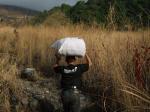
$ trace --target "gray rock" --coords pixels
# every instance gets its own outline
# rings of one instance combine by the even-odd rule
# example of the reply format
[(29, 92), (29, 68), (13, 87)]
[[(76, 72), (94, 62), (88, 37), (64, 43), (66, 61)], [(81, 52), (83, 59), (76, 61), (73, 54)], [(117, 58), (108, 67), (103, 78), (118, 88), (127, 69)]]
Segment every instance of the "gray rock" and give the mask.
[(29, 106), (31, 111), (36, 112), (38, 110), (39, 102), (37, 99), (32, 98), (30, 99), (29, 100)]
[(26, 79), (30, 81), (36, 81), (38, 77), (36, 72), (34, 68), (25, 68), (25, 69), (21, 71), (21, 77), (22, 79)]
[(80, 94), (80, 105), (82, 109), (86, 108), (86, 107), (92, 103), (92, 102), (89, 96), (82, 94)]
[[(27, 107), (27, 106), (23, 106), (26, 105), (27, 103), (29, 110), (32, 112), (53, 112), (53, 110), (59, 109), (61, 105), (61, 102), (58, 100), (60, 99), (59, 96), (59, 90), (57, 89), (55, 84), (56, 84), (54, 80), (52, 79), (42, 79), (42, 78), (36, 81), (37, 82), (25, 80), (21, 80), (22, 82), (22, 86), (24, 95), (27, 96), (27, 99), (22, 99), (24, 100), (20, 102), (23, 104), (25, 105), (23, 105), (21, 106)], [(28, 103), (27, 101), (28, 98)], [(31, 109), (32, 107), (32, 111)], [(45, 111), (44, 109), (45, 107)]]
[(23, 98), (21, 101), (21, 104), (25, 106), (29, 105), (27, 104), (29, 103), (27, 98)]

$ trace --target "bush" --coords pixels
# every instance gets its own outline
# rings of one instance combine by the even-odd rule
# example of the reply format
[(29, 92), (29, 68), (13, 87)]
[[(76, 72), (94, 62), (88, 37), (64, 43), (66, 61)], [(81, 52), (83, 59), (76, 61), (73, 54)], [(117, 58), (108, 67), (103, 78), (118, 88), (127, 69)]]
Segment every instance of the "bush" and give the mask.
[(149, 14), (150, 12), (150, 0), (106, 0), (88, 0), (87, 2), (83, 1), (78, 1), (74, 6), (70, 6), (66, 4), (62, 4), (61, 7), (56, 7), (52, 9), (49, 11), (45, 11), (40, 13), (32, 20), (32, 24), (40, 24), (44, 22), (48, 16), (52, 15), (54, 13), (59, 11), (65, 14), (66, 18), (68, 18), (74, 23), (84, 23), (90, 25), (94, 23), (96, 23), (98, 24), (112, 27), (112, 25), (120, 29), (126, 28), (124, 27), (129, 24), (130, 24), (135, 27), (144, 26), (148, 27), (149, 26), (150, 18)]
[(45, 10), (44, 12), (41, 12), (31, 20), (31, 24), (33, 25), (37, 25), (43, 23), (46, 18), (47, 18), (49, 14), (48, 11)]

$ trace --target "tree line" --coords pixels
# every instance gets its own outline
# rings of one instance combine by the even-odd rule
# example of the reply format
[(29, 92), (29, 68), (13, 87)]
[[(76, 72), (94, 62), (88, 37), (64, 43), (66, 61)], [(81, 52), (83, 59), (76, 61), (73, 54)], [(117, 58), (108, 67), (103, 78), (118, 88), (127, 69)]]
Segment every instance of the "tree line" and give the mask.
[[(71, 23), (84, 23), (90, 25), (94, 23), (95, 24), (106, 26), (112, 26), (123, 27), (129, 24), (138, 27), (138, 26), (142, 26), (146, 27), (149, 26), (150, 18), (150, 0), (89, 0), (87, 1), (78, 1), (74, 6), (66, 5), (68, 4), (63, 4), (59, 7), (56, 7), (49, 11), (47, 12), (54, 12), (59, 9), (73, 22)], [(45, 12), (42, 12), (38, 18), (42, 19), (38, 21), (42, 22), (48, 15), (48, 13), (44, 11)]]

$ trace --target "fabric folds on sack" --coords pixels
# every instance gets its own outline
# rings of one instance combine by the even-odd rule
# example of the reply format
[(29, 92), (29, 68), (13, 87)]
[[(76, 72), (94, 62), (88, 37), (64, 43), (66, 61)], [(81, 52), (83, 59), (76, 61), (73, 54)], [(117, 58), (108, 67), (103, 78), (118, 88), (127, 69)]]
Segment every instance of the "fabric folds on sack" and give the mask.
[(84, 40), (80, 38), (76, 37), (66, 37), (66, 38), (58, 40), (53, 44), (52, 45), (51, 47), (57, 49), (59, 54), (61, 55), (68, 56), (75, 56), (84, 57), (84, 56), (86, 52), (86, 46)]

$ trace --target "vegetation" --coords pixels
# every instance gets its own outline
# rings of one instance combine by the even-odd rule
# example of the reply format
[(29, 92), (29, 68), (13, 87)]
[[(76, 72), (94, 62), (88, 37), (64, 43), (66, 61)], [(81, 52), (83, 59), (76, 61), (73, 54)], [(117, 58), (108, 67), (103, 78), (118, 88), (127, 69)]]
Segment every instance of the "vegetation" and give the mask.
[(130, 23), (137, 26), (143, 24), (141, 25), (147, 26), (150, 20), (149, 14), (150, 8), (149, 9), (150, 1), (148, 0), (110, 0), (88, 0), (88, 2), (80, 1), (74, 6), (72, 7), (70, 11), (70, 15), (71, 19), (75, 22), (78, 22), (83, 21), (87, 23), (91, 23), (94, 21), (95, 21), (99, 24), (106, 24), (108, 25), (111, 21), (115, 23), (112, 23), (118, 26), (123, 26), (126, 24), (130, 24)]
[[(16, 28), (1, 25), (0, 32), (0, 111), (5, 112), (11, 112), (13, 107), (12, 102), (16, 99), (11, 96), (17, 95), (18, 99), (21, 99), (25, 97), (25, 91), (23, 91), (24, 86), (23, 85), (25, 81), (20, 79), (20, 71), (24, 68), (33, 67), (41, 77), (47, 79), (47, 75), (55, 81), (51, 81), (52, 91), (56, 93), (60, 91), (57, 84), (56, 85), (58, 79), (51, 67), (54, 63), (55, 59), (54, 55), (55, 51), (49, 47), (55, 40), (68, 36), (77, 36), (81, 37), (85, 40), (87, 47), (87, 52), (92, 59), (93, 65), (88, 72), (83, 75), (83, 92), (92, 98), (93, 103), (89, 105), (85, 112), (118, 112), (150, 112), (150, 37), (149, 23), (150, 21), (150, 0), (88, 0), (87, 2), (83, 1), (79, 1), (75, 6), (70, 6), (62, 3), (61, 7), (56, 7), (49, 11), (42, 12), (31, 20), (31, 24), (35, 26), (24, 26)], [(28, 107), (22, 106), (21, 108), (17, 107), (16, 108), (18, 112), (22, 111), (29, 112)], [(146, 29), (132, 31), (133, 29), (137, 29), (143, 27)], [(50, 96), (59, 98), (58, 94), (52, 95)], [(126, 29), (129, 31), (119, 31), (118, 30)], [(33, 82), (32, 84), (26, 84), (31, 85), (37, 84)], [(22, 102), (26, 104), (26, 100)], [(23, 104), (19, 102), (19, 106)], [(53, 87), (57, 92), (52, 89)]]
[[(74, 36), (78, 36), (83, 37), (86, 42), (87, 46), (87, 52), (90, 56), (92, 60), (93, 64), (92, 69), (83, 76), (83, 80), (85, 87), (84, 89), (85, 93), (91, 96), (95, 99), (94, 101), (97, 106), (97, 111), (105, 111), (109, 112), (116, 111), (140, 112), (142, 111), (144, 112), (149, 111), (150, 101), (149, 93), (150, 87), (149, 83), (150, 81), (149, 75), (150, 73), (149, 63), (150, 55), (149, 45), (150, 46), (149, 30), (145, 31), (132, 32), (130, 31), (126, 32), (110, 31), (109, 32), (104, 29), (92, 27), (88, 27), (83, 25), (68, 25), (70, 26), (48, 27), (42, 27), (44, 26), (36, 27), (24, 27), (20, 28), (14, 32), (12, 27), (3, 27), (0, 31), (0, 81), (1, 85), (0, 102), (0, 110), (9, 112), (11, 107), (11, 103), (9, 99), (8, 88), (12, 90), (21, 97), (22, 93), (18, 88), (22, 88), (19, 77), (19, 70), (22, 66), (25, 67), (33, 67), (37, 69), (40, 74), (47, 74), (51, 76), (55, 73), (49, 71), (52, 71), (51, 67), (54, 63), (55, 58), (54, 55), (55, 54), (54, 50), (49, 47), (55, 40), (69, 35)], [(49, 70), (48, 73), (45, 69)]]
[(31, 21), (31, 24), (34, 25), (39, 24), (44, 22), (44, 21), (48, 16), (48, 11), (45, 10), (44, 12), (41, 12), (34, 17)]
[[(94, 23), (107, 27), (111, 27), (111, 30), (114, 26), (118, 29), (124, 29), (128, 26), (127, 25), (135, 26), (133, 27), (136, 28), (140, 26), (145, 27), (149, 26), (150, 18), (150, 1), (148, 0), (88, 0), (87, 2), (83, 1), (80, 1), (75, 4), (77, 5), (71, 6), (64, 4), (61, 5), (61, 7), (58, 7), (53, 9), (48, 12), (51, 13), (56, 13), (54, 12), (60, 10), (74, 23), (84, 23), (90, 25), (91, 25)], [(48, 16), (47, 13), (43, 12), (42, 15), (45, 15), (43, 19), (43, 16), (38, 16), (37, 20), (38, 19), (42, 19), (42, 21), (36, 21), (36, 19), (35, 18), (35, 23), (42, 23), (47, 16)]]

